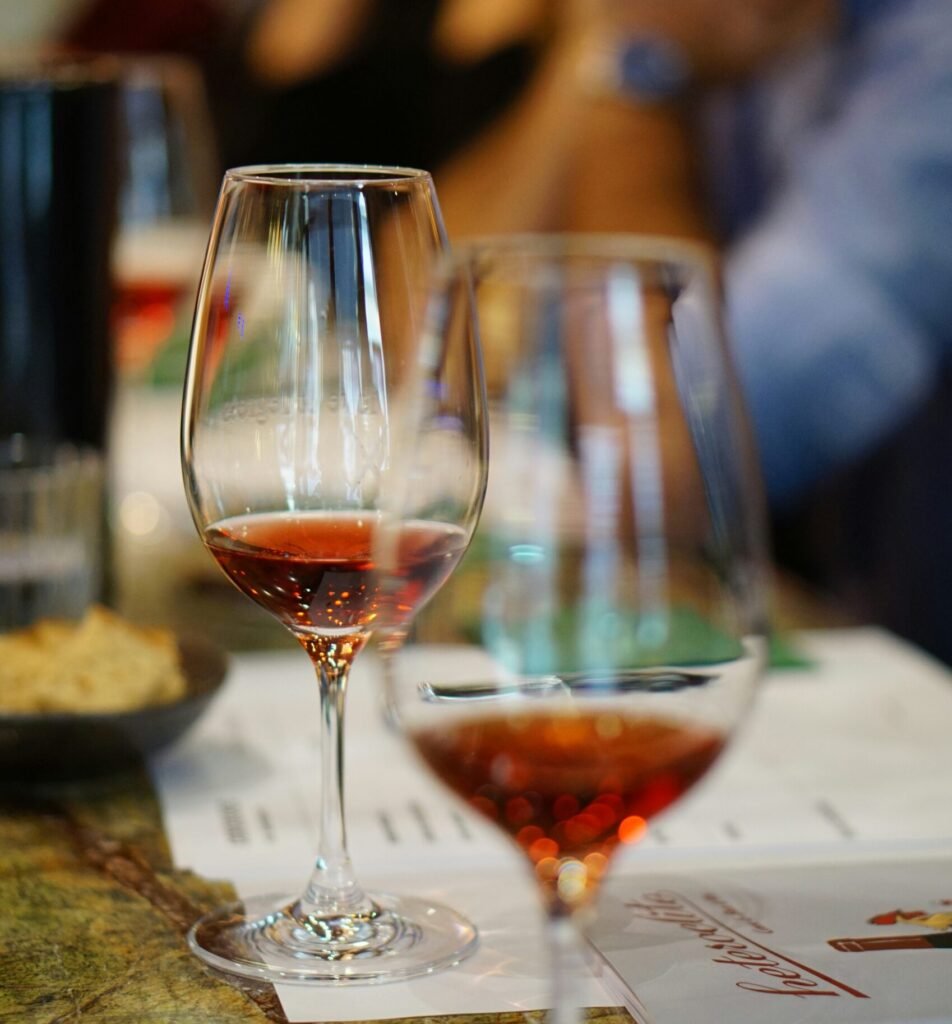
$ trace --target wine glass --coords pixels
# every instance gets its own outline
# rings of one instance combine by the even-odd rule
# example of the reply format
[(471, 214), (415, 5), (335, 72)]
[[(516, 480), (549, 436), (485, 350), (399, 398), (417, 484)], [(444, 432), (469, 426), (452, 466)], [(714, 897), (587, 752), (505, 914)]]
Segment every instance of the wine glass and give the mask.
[(120, 180), (118, 222), (112, 261), (114, 288), (113, 319), (116, 360), (123, 383), (142, 380), (163, 349), (174, 343), (179, 380), (184, 363), (187, 326), (181, 323), (192, 310), (185, 310), (201, 260), (219, 179), (213, 125), (199, 69), (183, 57), (160, 56), (126, 58), (121, 62), (120, 143)]
[[(270, 897), (220, 909), (196, 922), (188, 936), (193, 951), (211, 965), (242, 976), (300, 982), (390, 981), (456, 963), (476, 947), (475, 928), (452, 910), (427, 900), (364, 892), (354, 877), (346, 846), (343, 798), (343, 711), (349, 668), (375, 628), (383, 603), (373, 566), (374, 537), (389, 490), (401, 486), (398, 424), (412, 413), (420, 392), (441, 394), (445, 411), (440, 443), (453, 453), (452, 482), (417, 476), (415, 484), (431, 491), (434, 501), (398, 536), (392, 566), (394, 609), (386, 618), (395, 637), (451, 573), (469, 541), (481, 508), (487, 467), (483, 377), (474, 329), (462, 330), (419, 377), (420, 311), (432, 262), (446, 243), (431, 177), (421, 170), (381, 167), (278, 165), (234, 169), (225, 174), (199, 289), (184, 397), (182, 432), (183, 473), (193, 518), (208, 550), (234, 584), (286, 626), (311, 657), (319, 683), (322, 756), (320, 849), (309, 881), (299, 898)], [(445, 468), (433, 461), (430, 475)]]
[[(703, 251), (684, 244), (635, 237), (551, 235), (488, 239), (459, 246), (436, 283), (432, 326), (449, 349), (476, 304), (485, 359), (493, 457), (481, 525), (465, 564), (414, 623), (411, 635), (387, 652), (389, 699), (394, 717), (428, 767), (454, 792), (511, 837), (530, 863), (544, 900), (553, 950), (553, 1020), (570, 1021), (576, 1014), (569, 966), (578, 956), (575, 924), (585, 919), (611, 857), (644, 835), (647, 820), (673, 803), (712, 767), (746, 708), (764, 661), (762, 505), (748, 435), (723, 337), (713, 276)], [(380, 536), (399, 532), (418, 515), (411, 496), (392, 512)], [(399, 586), (398, 559), (382, 558), (383, 585)]]
[(220, 179), (211, 115), (199, 68), (186, 58), (166, 54), (126, 56), (120, 59), (118, 215), (112, 253), (112, 322), (113, 364), (116, 368), (109, 443), (113, 534), (113, 599), (123, 613), (134, 619), (175, 625), (180, 605), (183, 561), (199, 557), (182, 492), (178, 448), (178, 417), (194, 301), (195, 281), (199, 275)]

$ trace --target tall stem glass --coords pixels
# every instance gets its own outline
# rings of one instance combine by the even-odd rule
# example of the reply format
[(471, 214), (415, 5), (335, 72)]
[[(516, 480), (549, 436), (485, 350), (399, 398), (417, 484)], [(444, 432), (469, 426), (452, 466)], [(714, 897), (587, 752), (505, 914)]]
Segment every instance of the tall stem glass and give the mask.
[[(401, 530), (394, 546), (393, 609), (387, 616), (394, 637), (405, 631), (413, 615), (447, 579), (469, 542), (482, 502), (486, 476), (486, 436), (482, 368), (473, 330), (462, 330), (439, 362), (427, 366), (425, 388), (419, 376), (420, 315), (431, 265), (445, 242), (431, 178), (424, 172), (398, 168), (295, 165), (241, 168), (225, 174), (199, 289), (184, 397), (182, 447), (184, 478), (193, 517), (207, 549), (235, 585), (284, 624), (307, 652), (315, 668), (320, 696), (321, 782), (320, 848), (309, 880), (299, 897), (270, 897), (220, 909), (197, 922), (188, 936), (192, 949), (211, 966), (249, 977), (301, 982), (384, 981), (426, 972), (458, 961), (475, 948), (475, 928), (451, 909), (420, 899), (365, 892), (354, 877), (346, 841), (342, 766), (345, 697), (350, 667), (382, 616), (383, 600), (374, 570), (374, 541), (389, 487), (406, 485), (396, 468), (401, 459), (398, 424), (423, 391), (441, 394), (445, 412), (441, 442), (453, 450), (452, 500), (434, 500)], [(441, 466), (416, 467), (415, 488), (447, 496)]]
[[(432, 326), (449, 349), (469, 307), (476, 304), (486, 365), (493, 459), (480, 529), (465, 565), (418, 618), (407, 641), (389, 651), (387, 678), (394, 715), (427, 766), (458, 795), (507, 834), (524, 854), (547, 908), (553, 964), (553, 1021), (573, 1021), (578, 1009), (572, 984), (579, 960), (575, 925), (585, 920), (610, 860), (645, 833), (648, 820), (674, 803), (716, 762), (747, 707), (764, 662), (763, 516), (749, 438), (722, 332), (714, 276), (703, 251), (669, 242), (632, 237), (539, 236), (501, 238), (459, 246), (438, 282)], [(396, 536), (416, 515), (411, 503), (389, 523)], [(383, 558), (395, 570), (392, 585), (399, 586), (398, 560)]]

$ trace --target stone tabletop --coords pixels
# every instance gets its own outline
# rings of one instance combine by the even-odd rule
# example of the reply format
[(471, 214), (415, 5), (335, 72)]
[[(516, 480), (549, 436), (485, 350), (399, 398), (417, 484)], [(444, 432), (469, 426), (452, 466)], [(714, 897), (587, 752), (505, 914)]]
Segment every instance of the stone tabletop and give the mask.
[[(236, 980), (227, 982), (204, 967), (189, 951), (184, 937), (194, 918), (234, 896), (228, 885), (173, 868), (163, 830), (160, 809), (144, 768), (109, 779), (42, 787), (21, 786), (0, 791), (0, 1021), (12, 1024), (63, 1024), (88, 1021), (115, 1024), (220, 1024), (287, 1021), (272, 987)], [(440, 1024), (506, 1024), (541, 1018), (541, 1014), (427, 1018)], [(625, 1010), (590, 1010), (590, 1017), (606, 1024), (631, 1024)]]

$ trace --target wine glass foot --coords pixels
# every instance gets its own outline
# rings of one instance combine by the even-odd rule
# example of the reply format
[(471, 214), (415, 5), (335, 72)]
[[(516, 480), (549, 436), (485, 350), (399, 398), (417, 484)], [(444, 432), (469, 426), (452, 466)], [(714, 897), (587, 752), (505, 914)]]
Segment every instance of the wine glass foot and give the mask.
[(190, 948), (203, 962), (220, 971), (248, 978), (286, 983), (335, 984), (350, 982), (366, 984), (401, 980), (454, 966), (475, 951), (478, 941), (476, 929), (468, 920), (444, 905), (420, 898), (371, 893), (375, 913), (343, 917), (300, 920), (291, 914), (295, 901), (286, 897), (261, 897), (225, 905), (198, 919), (187, 934)]

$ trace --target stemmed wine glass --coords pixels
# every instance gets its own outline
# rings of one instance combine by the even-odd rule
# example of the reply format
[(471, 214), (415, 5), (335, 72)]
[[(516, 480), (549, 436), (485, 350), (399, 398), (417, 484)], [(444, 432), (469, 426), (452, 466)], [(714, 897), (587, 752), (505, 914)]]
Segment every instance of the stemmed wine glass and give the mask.
[[(387, 652), (389, 700), (394, 717), (428, 767), (458, 795), (510, 836), (526, 856), (544, 898), (553, 950), (553, 1020), (567, 1022), (576, 1016), (569, 965), (577, 960), (575, 924), (585, 919), (611, 857), (644, 834), (647, 822), (695, 784), (715, 762), (748, 704), (764, 660), (763, 547), (761, 505), (749, 438), (721, 329), (714, 279), (703, 250), (672, 242), (622, 236), (549, 236), (489, 239), (460, 245), (437, 281), (430, 327), (449, 349), (476, 305), (485, 360), (493, 458), (482, 522), (466, 563), (414, 623), (410, 636)], [(380, 533), (396, 536), (419, 515), (411, 493)], [(383, 586), (400, 587), (399, 560), (382, 556)]]
[(185, 386), (182, 429), (183, 473), (193, 518), (208, 550), (239, 589), (283, 622), (311, 657), (319, 682), (322, 754), (320, 851), (304, 894), (223, 907), (198, 921), (189, 934), (191, 949), (212, 966), (244, 976), (297, 982), (388, 981), (455, 963), (475, 948), (475, 928), (450, 909), (423, 899), (364, 893), (354, 877), (346, 847), (342, 779), (344, 701), (349, 669), (381, 618), (384, 603), (374, 571), (373, 546), (389, 488), (408, 484), (397, 472), (405, 430), (396, 428), (417, 407), (420, 393), (439, 395), (443, 414), (435, 450), (453, 458), (449, 470), (439, 459), (415, 468), (414, 486), (431, 499), (394, 539), (387, 620), (391, 638), (404, 634), (411, 618), (451, 574), (471, 537), (482, 504), (488, 468), (482, 365), (472, 324), (461, 329), (424, 368), (419, 359), (420, 319), (431, 265), (446, 243), (431, 177), (420, 170), (380, 167), (277, 165), (234, 169), (225, 173), (200, 284)]

